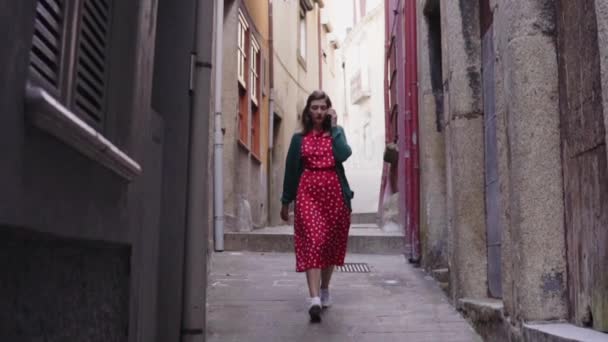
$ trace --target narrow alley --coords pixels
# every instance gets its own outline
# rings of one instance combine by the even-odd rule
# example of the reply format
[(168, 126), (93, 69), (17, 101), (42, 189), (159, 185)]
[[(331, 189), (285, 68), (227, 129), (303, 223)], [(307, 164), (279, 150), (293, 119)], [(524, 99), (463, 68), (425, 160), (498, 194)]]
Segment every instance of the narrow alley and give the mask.
[(608, 342), (608, 0), (0, 0), (0, 259), (0, 342), (307, 342), (311, 341), (503, 342)]
[(336, 342), (401, 342), (405, 341), (428, 342), (450, 341), (455, 342), (477, 342), (482, 340), (462, 317), (451, 305), (434, 280), (422, 271), (409, 265), (402, 255), (383, 255), (349, 254), (346, 263), (363, 263), (369, 267), (369, 272), (336, 272), (332, 285), (333, 305), (324, 311), (321, 324), (309, 324), (305, 297), (307, 292), (304, 275), (293, 272), (294, 264), (294, 253), (224, 252), (214, 255), (209, 282), (208, 303), (208, 341), (213, 342), (304, 342), (313, 341)]

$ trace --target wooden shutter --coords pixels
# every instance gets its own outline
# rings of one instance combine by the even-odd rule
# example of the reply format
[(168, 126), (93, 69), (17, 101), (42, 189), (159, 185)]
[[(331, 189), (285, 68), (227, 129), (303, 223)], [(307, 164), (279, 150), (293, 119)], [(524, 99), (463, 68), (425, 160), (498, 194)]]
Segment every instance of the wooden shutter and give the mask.
[(111, 17), (111, 0), (86, 0), (82, 2), (77, 50), (76, 70), (74, 84), (74, 95), (73, 99), (75, 110), (87, 121), (98, 127), (102, 125), (105, 109), (108, 66), (107, 68), (108, 51)]
[(30, 54), (30, 70), (38, 80), (45, 83), (53, 89), (57, 91), (59, 89), (60, 77), (61, 53), (62, 38), (64, 18), (64, 5), (62, 0), (38, 0), (36, 8), (36, 13), (32, 46)]

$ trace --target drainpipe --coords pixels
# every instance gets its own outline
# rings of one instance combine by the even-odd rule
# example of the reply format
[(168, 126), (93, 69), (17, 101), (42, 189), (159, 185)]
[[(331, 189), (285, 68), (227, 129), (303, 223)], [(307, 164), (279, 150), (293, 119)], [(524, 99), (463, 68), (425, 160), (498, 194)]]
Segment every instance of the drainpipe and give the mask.
[[(223, 179), (223, 143), (222, 120), (222, 97), (223, 43), (223, 28), (224, 0), (215, 0), (215, 60), (214, 109), (214, 188), (214, 247), (215, 251), (224, 251), (224, 214)], [(203, 21), (202, 18), (208, 17), (208, 13), (202, 13), (198, 21)]]
[(405, 48), (406, 58), (406, 109), (409, 113), (406, 116), (407, 134), (406, 139), (409, 152), (409, 161), (407, 165), (409, 178), (408, 195), (408, 230), (412, 248), (411, 253), (411, 261), (416, 263), (420, 261), (420, 241), (419, 218), (419, 162), (418, 158), (419, 154), (418, 137), (418, 83), (417, 74), (418, 70), (417, 61), (417, 45), (416, 0), (406, 1), (405, 14), (405, 38), (406, 44)]
[(268, 202), (268, 218), (269, 224), (271, 224), (274, 206), (273, 203), (279, 200), (273, 198), (272, 184), (273, 174), (273, 161), (272, 154), (274, 147), (274, 108), (275, 104), (274, 93), (274, 53), (273, 30), (273, 0), (269, 0), (269, 7), (268, 11), (269, 23), (269, 37), (268, 41), (269, 49), (269, 107), (269, 118), (268, 141), (268, 151), (267, 155), (268, 161), (267, 182)]
[(188, 342), (201, 342), (205, 340), (206, 282), (207, 224), (207, 197), (209, 186), (204, 175), (208, 169), (208, 131), (210, 100), (209, 96), (211, 91), (212, 45), (211, 25), (208, 20), (208, 14), (213, 8), (213, 4), (205, 0), (199, 0), (196, 4), (195, 21), (196, 25), (195, 32), (194, 51), (192, 55), (191, 64), (193, 74), (191, 78), (191, 86), (193, 98), (193, 108), (191, 114), (190, 141), (189, 155), (187, 219), (185, 237), (181, 334), (181, 341)]

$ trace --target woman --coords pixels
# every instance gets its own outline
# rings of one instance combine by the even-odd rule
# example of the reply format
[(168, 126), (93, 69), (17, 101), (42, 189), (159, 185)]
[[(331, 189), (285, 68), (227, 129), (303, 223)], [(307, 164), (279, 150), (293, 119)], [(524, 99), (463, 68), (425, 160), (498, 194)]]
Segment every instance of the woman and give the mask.
[(352, 192), (348, 184), (342, 163), (352, 154), (342, 127), (337, 126), (337, 115), (331, 107), (331, 99), (322, 91), (315, 91), (308, 98), (303, 112), (301, 116), (302, 132), (293, 135), (287, 157), (282, 199), (281, 218), (287, 222), (289, 215), (289, 204), (295, 200), (295, 214), (294, 237), (296, 257), (296, 272), (306, 272), (310, 296), (309, 303), (309, 314), (312, 322), (320, 322), (322, 307), (330, 307), (329, 284), (335, 264), (341, 267), (344, 263), (350, 220)]

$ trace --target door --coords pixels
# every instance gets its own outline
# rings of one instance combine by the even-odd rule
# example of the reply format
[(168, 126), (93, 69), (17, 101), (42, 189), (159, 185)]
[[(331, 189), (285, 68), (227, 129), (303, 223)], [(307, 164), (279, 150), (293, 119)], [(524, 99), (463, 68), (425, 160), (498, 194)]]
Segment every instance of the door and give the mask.
[(602, 99), (600, 61), (597, 36), (597, 25), (593, 0), (567, 1), (563, 0), (558, 3), (558, 47), (560, 112), (564, 185), (566, 238), (567, 246), (568, 277), (570, 316), (574, 323), (603, 331), (608, 331), (608, 273), (606, 263), (608, 259), (608, 171)]

